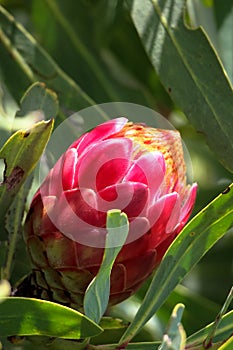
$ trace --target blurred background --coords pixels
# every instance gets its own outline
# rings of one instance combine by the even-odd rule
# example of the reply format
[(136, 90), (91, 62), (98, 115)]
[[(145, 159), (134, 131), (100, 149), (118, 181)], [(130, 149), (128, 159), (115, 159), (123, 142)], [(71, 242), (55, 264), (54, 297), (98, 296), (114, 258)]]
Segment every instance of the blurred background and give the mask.
[[(51, 74), (49, 67), (41, 61), (40, 55), (33, 57), (34, 67), (38, 81), (45, 82), (47, 86), (57, 93), (60, 104), (56, 121), (57, 125), (74, 112), (91, 104), (118, 101), (135, 103), (150, 107), (163, 115), (179, 130), (188, 149), (192, 160), (194, 181), (198, 182), (199, 188), (194, 214), (203, 208), (232, 182), (232, 176), (218, 161), (208, 147), (203, 136), (194, 129), (180, 109), (170, 98), (169, 93), (163, 87), (149, 59), (146, 54), (123, 1), (119, 0), (0, 0), (0, 2), (35, 39), (34, 45), (46, 54), (49, 62), (58, 68), (58, 73)], [(192, 271), (170, 297), (152, 321), (160, 335), (172, 309), (178, 301), (187, 305), (183, 320), (186, 331), (190, 334), (213, 320), (231, 287), (233, 279), (233, 232), (229, 232), (223, 239), (219, 241)], [(12, 132), (22, 127), (28, 126), (37, 121), (38, 116), (15, 116), (21, 97), (33, 81), (30, 75), (30, 70), (19, 57), (9, 55), (5, 45), (0, 40), (0, 144), (2, 145)], [(209, 36), (223, 63), (226, 73), (231, 81), (233, 76), (233, 0), (194, 0), (187, 2), (186, 18), (190, 26), (196, 27), (201, 24)], [(135, 296), (109, 311), (109, 315), (115, 315), (129, 321), (146, 293), (147, 282)], [(76, 91), (81, 91), (81, 99), (76, 99), (67, 92), (62, 90), (57, 79), (56, 74), (66, 80), (74, 82)], [(21, 260), (14, 269), (13, 283), (27, 271), (28, 266), (26, 261)], [(149, 323), (146, 338), (153, 339), (157, 336), (150, 329)], [(25, 256), (23, 243), (19, 248), (18, 256)]]

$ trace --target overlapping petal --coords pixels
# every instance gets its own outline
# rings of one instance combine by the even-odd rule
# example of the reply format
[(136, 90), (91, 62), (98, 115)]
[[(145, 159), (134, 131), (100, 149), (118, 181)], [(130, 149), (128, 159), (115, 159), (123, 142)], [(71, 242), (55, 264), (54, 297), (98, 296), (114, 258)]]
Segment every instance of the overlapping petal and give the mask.
[[(127, 122), (127, 118), (116, 118), (100, 125), (82, 136), (68, 148), (52, 169), (34, 197), (26, 222), (24, 235), (33, 264), (42, 271), (40, 279), (44, 276), (46, 286), (57, 292), (56, 286), (69, 292), (72, 306), (76, 302), (78, 308), (82, 307), (82, 300), (84, 292), (91, 280), (97, 273), (102, 261), (107, 233), (106, 226), (107, 211), (111, 209), (120, 209), (127, 214), (129, 221), (129, 233), (125, 244), (118, 255), (112, 270), (111, 279), (110, 304), (119, 302), (134, 293), (159, 264), (166, 250), (183, 227), (190, 216), (196, 198), (197, 184), (187, 185), (181, 138), (177, 131), (155, 129)], [(56, 276), (55, 280), (51, 280), (52, 276)]]

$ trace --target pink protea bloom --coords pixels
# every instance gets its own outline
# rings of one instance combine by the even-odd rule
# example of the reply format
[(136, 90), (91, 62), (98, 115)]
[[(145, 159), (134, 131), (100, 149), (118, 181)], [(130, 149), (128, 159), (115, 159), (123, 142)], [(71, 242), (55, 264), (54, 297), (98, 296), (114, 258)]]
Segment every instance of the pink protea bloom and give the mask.
[(159, 264), (166, 250), (187, 222), (195, 201), (197, 184), (190, 185), (186, 184), (186, 170), (179, 131), (157, 129), (129, 122), (126, 118), (118, 118), (104, 123), (83, 135), (69, 147), (50, 172), (33, 198), (29, 212), (26, 219), (24, 236), (33, 265), (33, 273), (34, 295), (49, 299), (81, 309), (86, 288), (97, 273), (102, 261), (106, 234), (106, 217), (108, 209), (120, 209), (127, 214), (130, 224), (129, 234), (126, 243), (122, 248), (114, 264), (111, 275), (110, 304), (115, 304), (125, 299), (134, 293)]

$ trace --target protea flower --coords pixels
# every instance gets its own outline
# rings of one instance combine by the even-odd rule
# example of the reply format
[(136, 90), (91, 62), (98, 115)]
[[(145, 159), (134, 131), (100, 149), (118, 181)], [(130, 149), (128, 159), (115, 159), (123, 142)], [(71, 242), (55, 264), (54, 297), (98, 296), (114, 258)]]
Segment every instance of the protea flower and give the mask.
[(25, 239), (33, 265), (31, 280), (35, 288), (33, 294), (42, 298), (53, 300), (78, 309), (82, 308), (83, 298), (86, 288), (97, 273), (102, 261), (106, 234), (105, 230), (106, 214), (109, 209), (120, 209), (127, 214), (130, 224), (130, 229), (126, 243), (122, 248), (114, 264), (111, 275), (110, 305), (120, 302), (134, 293), (159, 264), (166, 250), (188, 220), (195, 201), (197, 185), (186, 184), (186, 170), (179, 131), (156, 129), (130, 122), (125, 118), (118, 118), (104, 123), (83, 135), (69, 147), (50, 172), (33, 198), (25, 226)]

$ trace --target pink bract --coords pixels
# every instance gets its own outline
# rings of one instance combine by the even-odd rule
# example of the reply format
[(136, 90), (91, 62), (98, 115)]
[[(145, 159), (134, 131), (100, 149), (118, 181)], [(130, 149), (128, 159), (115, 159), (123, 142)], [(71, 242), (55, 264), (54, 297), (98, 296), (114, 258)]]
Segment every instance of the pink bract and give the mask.
[(130, 226), (128, 237), (113, 266), (111, 280), (110, 304), (118, 303), (134, 293), (159, 264), (166, 250), (184, 226), (190, 216), (195, 201), (197, 184), (190, 185), (186, 184), (186, 169), (179, 131), (156, 129), (130, 122), (125, 118), (118, 118), (102, 124), (82, 136), (69, 147), (52, 169), (34, 197), (25, 223), (25, 238), (34, 267), (35, 282), (41, 291), (41, 296), (81, 309), (85, 290), (101, 265), (106, 235), (106, 212), (111, 209), (120, 209), (128, 215)]

